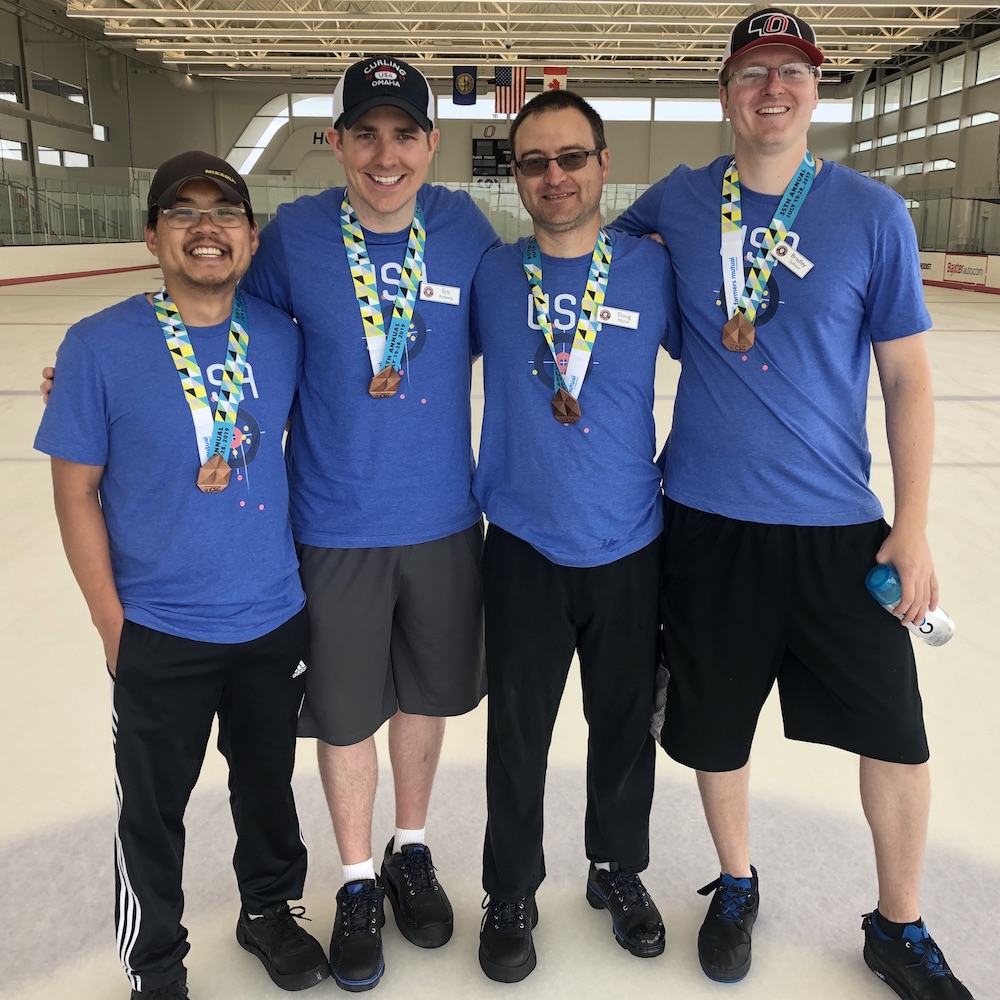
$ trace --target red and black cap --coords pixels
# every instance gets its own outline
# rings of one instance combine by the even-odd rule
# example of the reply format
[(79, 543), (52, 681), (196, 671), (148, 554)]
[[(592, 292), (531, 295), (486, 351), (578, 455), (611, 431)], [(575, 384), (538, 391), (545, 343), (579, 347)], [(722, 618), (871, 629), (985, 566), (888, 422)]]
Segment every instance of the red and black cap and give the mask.
[(740, 21), (733, 29), (722, 63), (723, 68), (734, 58), (757, 47), (768, 45), (785, 45), (794, 47), (802, 51), (812, 65), (818, 67), (823, 63), (825, 57), (817, 45), (815, 32), (810, 25), (790, 12), (777, 8), (768, 8), (752, 14)]

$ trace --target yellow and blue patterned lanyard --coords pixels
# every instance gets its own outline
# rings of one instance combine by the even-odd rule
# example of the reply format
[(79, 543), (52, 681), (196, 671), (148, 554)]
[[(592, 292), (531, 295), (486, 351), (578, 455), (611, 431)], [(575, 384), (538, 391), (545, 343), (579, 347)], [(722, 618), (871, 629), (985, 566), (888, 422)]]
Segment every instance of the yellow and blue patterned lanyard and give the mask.
[(594, 249), (571, 352), (565, 375), (560, 371), (548, 304), (542, 288), (541, 254), (534, 236), (526, 241), (523, 252), (523, 267), (531, 288), (537, 321), (552, 355), (554, 363), (554, 389), (565, 389), (574, 399), (578, 398), (586, 374), (595, 340), (601, 326), (597, 316), (604, 301), (612, 255), (612, 242), (606, 230), (601, 228)]
[(424, 218), (420, 204), (416, 204), (397, 292), (393, 304), (388, 338), (386, 334), (375, 271), (368, 254), (363, 229), (345, 191), (341, 207), (342, 232), (374, 375), (389, 366), (399, 371), (423, 269), (423, 260), (426, 237)]
[(227, 458), (243, 393), (242, 388), (248, 344), (245, 304), (239, 291), (235, 293), (225, 362), (213, 415), (203, 376), (184, 323), (177, 308), (163, 286), (153, 297), (153, 304), (191, 411), (203, 463), (217, 454)]
[(807, 151), (798, 169), (787, 187), (741, 288), (739, 279), (743, 279), (742, 248), (743, 244), (740, 181), (735, 159), (729, 163), (723, 180), (721, 216), (723, 269), (723, 288), (730, 317), (739, 311), (753, 324), (762, 302), (773, 267), (772, 249), (786, 238), (794, 220), (810, 188), (816, 173), (816, 163), (812, 154)]

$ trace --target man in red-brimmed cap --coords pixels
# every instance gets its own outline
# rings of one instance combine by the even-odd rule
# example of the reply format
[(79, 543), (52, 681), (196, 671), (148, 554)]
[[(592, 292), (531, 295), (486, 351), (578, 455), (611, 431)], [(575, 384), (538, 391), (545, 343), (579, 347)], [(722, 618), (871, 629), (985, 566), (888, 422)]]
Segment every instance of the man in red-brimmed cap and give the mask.
[[(934, 419), (929, 367), (922, 334), (931, 324), (924, 304), (915, 234), (902, 199), (887, 187), (809, 153), (808, 135), (824, 58), (811, 25), (788, 11), (770, 7), (742, 19), (733, 29), (719, 74), (721, 105), (732, 126), (735, 152), (695, 171), (682, 166), (650, 189), (614, 225), (635, 233), (657, 232), (672, 252), (682, 323), (682, 373), (663, 461), (667, 516), (663, 609), (666, 665), (670, 671), (662, 743), (673, 758), (697, 770), (700, 792), (721, 865), (720, 877), (701, 891), (713, 897), (698, 940), (700, 962), (709, 978), (733, 983), (750, 971), (752, 928), (758, 911), (758, 879), (749, 854), (749, 756), (758, 715), (776, 680), (787, 737), (842, 748), (859, 756), (863, 806), (873, 835), (878, 874), (878, 906), (864, 921), (864, 958), (875, 973), (907, 1000), (970, 1000), (920, 920), (919, 892), (929, 806), (928, 750), (913, 651), (904, 623), (920, 622), (937, 601), (938, 586), (926, 533)], [(871, 351), (882, 383), (895, 490), (892, 528), (870, 486), (866, 411)], [(901, 576), (903, 600), (889, 616), (865, 592), (865, 574), (875, 563), (893, 563)]]

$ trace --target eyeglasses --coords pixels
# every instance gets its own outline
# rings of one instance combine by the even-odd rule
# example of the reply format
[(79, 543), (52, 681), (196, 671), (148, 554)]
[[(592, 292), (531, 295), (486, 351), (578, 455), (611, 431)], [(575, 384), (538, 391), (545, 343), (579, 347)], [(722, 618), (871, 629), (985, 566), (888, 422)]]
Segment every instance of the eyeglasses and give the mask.
[(599, 148), (588, 151), (572, 151), (548, 158), (538, 156), (528, 157), (513, 163), (524, 177), (535, 177), (543, 175), (548, 170), (548, 164), (554, 161), (562, 171), (577, 171), (585, 166), (589, 157), (597, 155), (603, 150)]
[(165, 219), (168, 226), (175, 229), (185, 229), (192, 228), (200, 222), (202, 217), (207, 214), (213, 225), (222, 228), (234, 228), (241, 225), (246, 215), (245, 208), (228, 205), (204, 209), (199, 209), (191, 207), (180, 207), (161, 210), (159, 214)]
[(768, 80), (772, 71), (777, 73), (782, 82), (789, 85), (800, 84), (818, 74), (818, 69), (810, 63), (789, 63), (773, 68), (762, 66), (749, 66), (733, 71), (726, 82), (735, 81), (738, 86), (760, 85)]

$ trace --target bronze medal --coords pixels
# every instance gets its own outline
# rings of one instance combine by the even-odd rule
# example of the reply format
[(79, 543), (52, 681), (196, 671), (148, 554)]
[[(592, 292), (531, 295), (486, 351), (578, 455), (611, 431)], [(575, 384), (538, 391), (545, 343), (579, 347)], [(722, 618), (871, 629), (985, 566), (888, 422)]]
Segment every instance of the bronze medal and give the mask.
[(231, 468), (222, 455), (216, 454), (200, 467), (197, 479), (197, 486), (203, 493), (217, 493), (223, 491), (229, 483)]
[(581, 411), (578, 401), (564, 388), (560, 388), (551, 401), (553, 415), (557, 421), (565, 425), (575, 424), (581, 417)]
[(755, 328), (742, 312), (737, 311), (735, 315), (727, 321), (723, 328), (722, 342), (724, 347), (731, 352), (744, 352), (749, 350), (754, 346), (755, 338)]
[(399, 372), (391, 365), (386, 365), (379, 373), (372, 378), (369, 391), (370, 395), (375, 398), (389, 398), (395, 396), (398, 390), (401, 379)]

